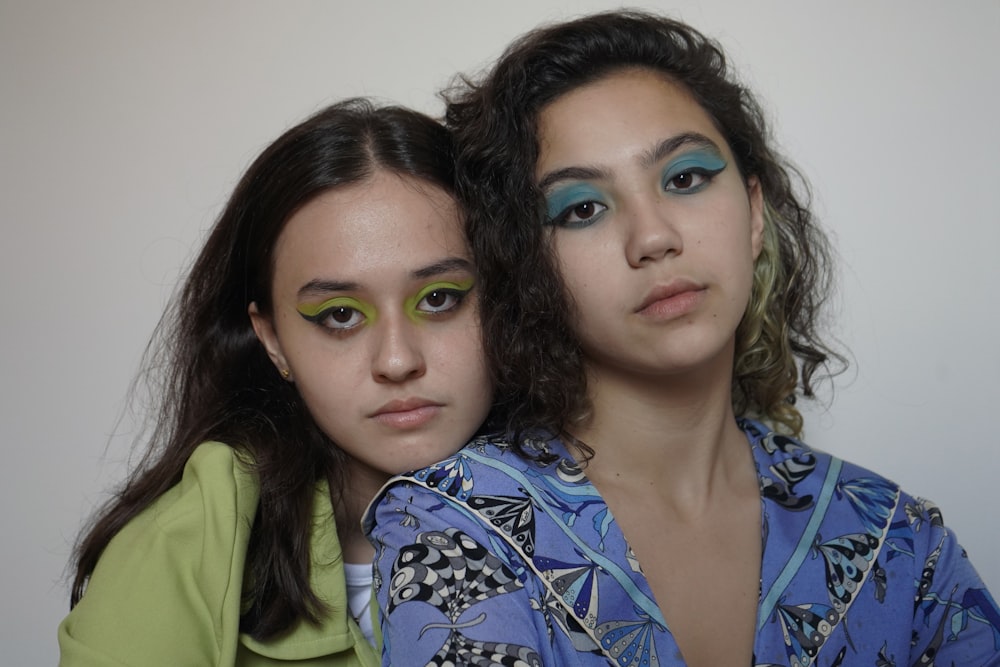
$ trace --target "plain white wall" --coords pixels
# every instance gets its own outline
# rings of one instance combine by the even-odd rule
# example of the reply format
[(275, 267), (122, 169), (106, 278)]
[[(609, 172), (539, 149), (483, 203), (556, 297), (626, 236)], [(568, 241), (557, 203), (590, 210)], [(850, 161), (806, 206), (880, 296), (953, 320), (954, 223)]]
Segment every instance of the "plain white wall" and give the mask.
[[(0, 352), (0, 441), (5, 449), (0, 479), (3, 545), (0, 649), (5, 664), (53, 664), (56, 660), (55, 627), (68, 608), (64, 566), (80, 523), (122, 472), (130, 443), (130, 420), (116, 426), (139, 356), (173, 287), (244, 167), (266, 143), (305, 115), (338, 98), (369, 93), (438, 114), (436, 92), (456, 71), (473, 71), (492, 59), (511, 38), (542, 21), (612, 6), (606, 2), (541, 0), (340, 3), (292, 1), (52, 2), (0, 0), (0, 267), (3, 331)], [(995, 421), (999, 367), (1000, 138), (1000, 4), (996, 0), (816, 3), (689, 2), (646, 4), (685, 19), (721, 40), (745, 78), (754, 85), (774, 119), (776, 135), (815, 186), (817, 210), (834, 234), (843, 263), (836, 330), (856, 358), (851, 374), (839, 378), (831, 407), (811, 416), (806, 434), (814, 444), (874, 468), (939, 503), (994, 592), (1000, 591), (1000, 538), (990, 505), (1000, 470)]]

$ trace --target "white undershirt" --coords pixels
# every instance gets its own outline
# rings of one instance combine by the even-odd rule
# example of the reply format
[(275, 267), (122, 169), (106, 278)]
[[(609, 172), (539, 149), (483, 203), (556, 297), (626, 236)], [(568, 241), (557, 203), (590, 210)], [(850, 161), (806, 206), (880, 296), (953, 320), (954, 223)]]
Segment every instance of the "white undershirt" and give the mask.
[(375, 644), (371, 612), (372, 590), (373, 576), (371, 563), (364, 564), (344, 562), (344, 569), (347, 588), (349, 614), (357, 621), (362, 632), (371, 644)]

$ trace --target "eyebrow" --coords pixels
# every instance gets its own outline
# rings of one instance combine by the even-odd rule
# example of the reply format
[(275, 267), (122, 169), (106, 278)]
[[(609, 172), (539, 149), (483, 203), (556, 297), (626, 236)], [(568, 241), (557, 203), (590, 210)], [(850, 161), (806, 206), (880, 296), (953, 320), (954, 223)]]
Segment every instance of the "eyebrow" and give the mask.
[(538, 187), (542, 192), (546, 192), (551, 186), (558, 182), (565, 180), (605, 180), (610, 178), (610, 173), (605, 169), (594, 167), (573, 166), (568, 168), (559, 169), (549, 173), (538, 183)]
[(415, 278), (427, 278), (455, 271), (462, 271), (473, 272), (473, 266), (470, 261), (460, 257), (451, 257), (414, 271), (410, 274)]
[(688, 132), (663, 140), (650, 150), (643, 154), (640, 159), (640, 163), (643, 168), (649, 168), (669, 155), (685, 147), (696, 147), (705, 148), (721, 155), (721, 151), (718, 145), (708, 137), (700, 133)]
[[(667, 156), (684, 147), (691, 146), (705, 148), (721, 155), (721, 150), (715, 142), (705, 135), (695, 132), (687, 132), (663, 140), (640, 156), (640, 165), (644, 168), (649, 168)], [(545, 175), (538, 183), (539, 189), (544, 192), (557, 182), (565, 180), (598, 180), (610, 178), (610, 174), (606, 169), (590, 166), (572, 166), (556, 170)]]
[[(459, 257), (450, 257), (424, 267), (418, 268), (411, 272), (412, 277), (418, 279), (424, 279), (443, 274), (456, 271), (462, 271), (473, 272), (473, 265), (469, 260)], [(361, 285), (355, 282), (318, 279), (313, 279), (302, 286), (298, 291), (299, 297), (314, 295), (320, 295), (332, 292), (342, 292), (357, 291), (361, 289)]]
[(352, 291), (356, 291), (361, 288), (358, 283), (353, 282), (312, 279), (298, 290), (298, 296), (321, 295), (331, 292)]

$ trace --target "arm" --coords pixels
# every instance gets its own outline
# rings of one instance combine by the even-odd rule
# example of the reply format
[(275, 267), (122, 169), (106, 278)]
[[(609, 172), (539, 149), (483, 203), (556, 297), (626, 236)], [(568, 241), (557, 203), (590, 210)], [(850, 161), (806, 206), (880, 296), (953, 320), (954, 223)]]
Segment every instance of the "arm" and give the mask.
[(231, 665), (235, 662), (244, 558), (249, 531), (257, 500), (256, 488), (239, 468), (232, 449), (217, 443), (207, 443), (198, 448), (186, 467), (182, 481), (126, 525), (105, 548), (82, 599), (59, 626), (60, 664), (65, 667), (88, 665)]
[(916, 566), (921, 570), (915, 573), (914, 580), (917, 588), (913, 630), (914, 641), (911, 665), (941, 665), (1000, 666), (1000, 610), (954, 535), (943, 524), (939, 510), (931, 503), (917, 500), (909, 505), (917, 550)]
[(493, 661), (521, 659), (517, 664), (554, 664), (540, 600), (530, 569), (498, 540), (491, 539), (490, 529), (465, 512), (460, 504), (417, 485), (399, 482), (389, 488), (372, 511), (375, 525), (369, 537), (376, 545), (376, 593), (383, 636), (383, 664), (395, 667), (444, 663), (469, 664), (472, 655), (493, 656)]

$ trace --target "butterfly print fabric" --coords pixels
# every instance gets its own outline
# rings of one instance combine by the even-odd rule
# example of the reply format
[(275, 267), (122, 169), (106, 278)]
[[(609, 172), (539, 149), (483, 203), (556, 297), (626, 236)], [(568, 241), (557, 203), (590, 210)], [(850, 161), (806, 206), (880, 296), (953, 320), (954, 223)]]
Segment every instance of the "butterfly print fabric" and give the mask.
[[(391, 480), (370, 508), (364, 526), (376, 546), (376, 593), (383, 629), (384, 665), (557, 665), (682, 666), (683, 659), (639, 566), (606, 504), (558, 439), (536, 440), (530, 446), (557, 459), (546, 465), (520, 456), (501, 439), (478, 439), (444, 462)], [(844, 665), (880, 667), (1000, 665), (1000, 610), (932, 503), (904, 494), (895, 484), (869, 471), (816, 450), (751, 420), (740, 420), (757, 467), (761, 491), (763, 551), (753, 667), (780, 665), (803, 667)]]

